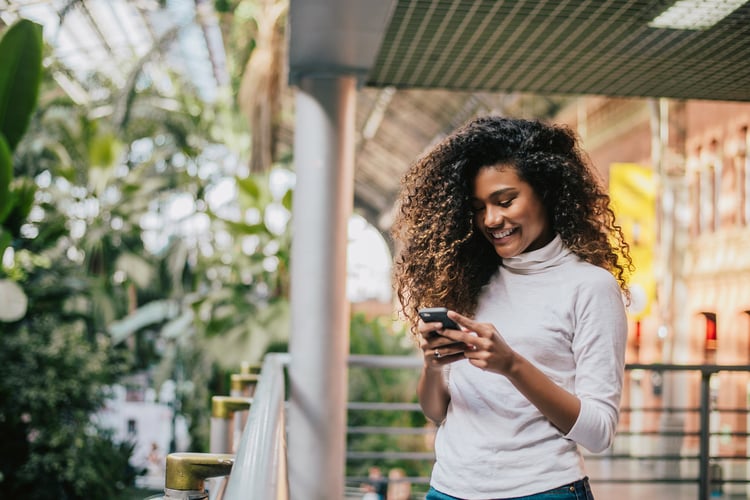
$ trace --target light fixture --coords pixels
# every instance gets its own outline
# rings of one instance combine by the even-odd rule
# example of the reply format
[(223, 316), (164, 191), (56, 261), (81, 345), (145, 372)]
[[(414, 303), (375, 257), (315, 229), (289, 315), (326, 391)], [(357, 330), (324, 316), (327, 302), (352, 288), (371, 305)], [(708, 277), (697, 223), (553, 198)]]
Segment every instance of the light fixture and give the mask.
[(653, 19), (647, 26), (657, 28), (689, 30), (704, 30), (713, 26), (747, 2), (749, 0), (678, 0), (673, 5)]

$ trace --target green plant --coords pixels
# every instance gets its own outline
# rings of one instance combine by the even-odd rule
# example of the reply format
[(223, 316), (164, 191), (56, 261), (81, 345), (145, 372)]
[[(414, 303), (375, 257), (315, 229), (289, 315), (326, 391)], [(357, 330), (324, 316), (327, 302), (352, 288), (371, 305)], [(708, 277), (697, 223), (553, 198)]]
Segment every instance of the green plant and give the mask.
[(38, 499), (57, 498), (119, 498), (135, 475), (127, 463), (133, 448), (130, 443), (116, 443), (92, 422), (91, 415), (102, 406), (105, 396), (104, 387), (117, 379), (124, 365), (119, 352), (112, 349), (108, 339), (92, 328), (91, 315), (85, 306), (92, 298), (90, 283), (81, 268), (66, 258), (60, 240), (67, 232), (65, 221), (53, 205), (42, 203), (38, 206), (46, 215), (34, 228), (36, 235), (23, 230), (35, 200), (36, 185), (32, 178), (20, 172), (14, 159), (34, 113), (42, 71), (41, 62), (42, 47), (41, 26), (22, 19), (6, 31), (0, 41), (0, 256), (7, 253), (13, 262), (10, 266), (0, 268), (0, 283), (20, 289), (24, 299), (24, 307), (7, 315), (7, 296), (0, 303), (0, 428), (0, 487), (5, 495), (16, 498)]
[(33, 184), (22, 179), (14, 182), (12, 154), (27, 128), (37, 102), (39, 85), (41, 77), (42, 41), (42, 29), (40, 25), (27, 20), (21, 20), (9, 28), (0, 40), (0, 259), (13, 238), (17, 235), (23, 221), (31, 210), (34, 189)]

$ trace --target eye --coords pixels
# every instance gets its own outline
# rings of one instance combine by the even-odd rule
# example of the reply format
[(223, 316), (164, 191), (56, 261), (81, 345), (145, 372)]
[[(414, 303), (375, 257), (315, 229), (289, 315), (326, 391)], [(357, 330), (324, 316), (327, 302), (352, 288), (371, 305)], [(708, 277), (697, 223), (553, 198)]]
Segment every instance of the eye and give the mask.
[(484, 210), (484, 204), (480, 204), (478, 203), (476, 204), (472, 204), (470, 208), (472, 213), (477, 213), (483, 210)]
[(497, 202), (497, 205), (503, 207), (503, 208), (507, 208), (510, 207), (515, 199), (515, 197), (507, 200), (502, 200)]

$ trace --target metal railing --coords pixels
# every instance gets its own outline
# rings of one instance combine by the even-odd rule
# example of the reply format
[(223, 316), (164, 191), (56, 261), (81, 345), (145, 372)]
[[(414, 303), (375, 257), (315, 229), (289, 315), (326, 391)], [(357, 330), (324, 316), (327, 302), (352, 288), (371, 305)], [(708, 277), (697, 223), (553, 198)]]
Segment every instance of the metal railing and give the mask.
[[(698, 462), (697, 475), (685, 474), (646, 479), (642, 478), (618, 479), (618, 482), (638, 481), (643, 482), (688, 483), (698, 482), (698, 499), (705, 500), (721, 493), (725, 485), (732, 484), (749, 485), (747, 465), (741, 478), (727, 478), (723, 476), (721, 464), (731, 461), (742, 461), (750, 465), (750, 458), (746, 455), (725, 455), (711, 452), (711, 438), (727, 438), (740, 437), (745, 439), (745, 450), (748, 445), (748, 433), (744, 431), (731, 431), (713, 432), (711, 418), (729, 414), (749, 415), (747, 397), (742, 408), (719, 406), (712, 396), (712, 378), (720, 372), (749, 374), (750, 365), (656, 364), (630, 364), (626, 366), (626, 371), (643, 370), (658, 373), (672, 373), (679, 372), (700, 374), (699, 395), (699, 407), (671, 407), (667, 406), (649, 407), (626, 407), (621, 410), (628, 413), (636, 412), (670, 414), (698, 414), (698, 427), (696, 431), (689, 431), (684, 425), (682, 429), (661, 429), (653, 434), (666, 440), (680, 438), (698, 437), (698, 454), (690, 453), (647, 455), (627, 453), (618, 456), (623, 459), (633, 460), (694, 461)], [(620, 436), (646, 435), (642, 431), (633, 432), (622, 430)], [(616, 452), (609, 457), (618, 457)], [(606, 455), (597, 455), (600, 460)], [(742, 388), (745, 392), (746, 380)], [(673, 386), (671, 390), (681, 390)], [(747, 421), (743, 427), (747, 430)]]
[(250, 409), (224, 497), (227, 500), (239, 500), (247, 498), (267, 499), (288, 498), (288, 491), (285, 448), (286, 437), (285, 420), (285, 367), (289, 361), (289, 354), (266, 354), (254, 395), (253, 404)]
[[(647, 483), (680, 484), (697, 486), (697, 499), (704, 500), (718, 496), (730, 485), (750, 491), (750, 458), (747, 454), (722, 454), (711, 451), (712, 444), (716, 449), (718, 440), (744, 439), (744, 450), (750, 449), (750, 421), (739, 430), (724, 430), (712, 431), (712, 419), (720, 419), (722, 415), (750, 415), (747, 401), (741, 408), (721, 407), (715, 402), (716, 390), (712, 388), (712, 377), (721, 372), (742, 373), (746, 380), (738, 382), (743, 391), (750, 372), (750, 365), (627, 364), (626, 369), (626, 385), (636, 380), (637, 371), (662, 375), (681, 372), (700, 376), (698, 404), (694, 406), (669, 407), (662, 404), (647, 406), (622, 406), (621, 415), (628, 416), (650, 414), (652, 424), (655, 418), (661, 418), (657, 430), (644, 430), (630, 424), (621, 425), (614, 446), (600, 454), (585, 453), (586, 462), (610, 464), (609, 469), (629, 470), (625, 467), (612, 467), (612, 463), (646, 464), (649, 475), (633, 474), (629, 477), (597, 474), (596, 483), (631, 483), (642, 484)], [(435, 458), (431, 450), (392, 450), (366, 451), (358, 449), (347, 451), (347, 463), (391, 463), (395, 461), (431, 461)], [(423, 363), (419, 357), (351, 356), (349, 365), (374, 369), (420, 369)], [(351, 401), (348, 405), (348, 411), (421, 411), (419, 405), (413, 402), (384, 403)], [(388, 434), (415, 435), (432, 433), (428, 428), (391, 428), (375, 426), (348, 427), (349, 436), (364, 434)], [(679, 414), (679, 428), (664, 426), (661, 422), (667, 417)], [(345, 479), (350, 486), (366, 482), (370, 479), (365, 476), (350, 476)], [(403, 478), (413, 484), (429, 483), (429, 477), (418, 476)], [(656, 454), (647, 449), (640, 449), (632, 441), (642, 442), (650, 439)], [(697, 440), (697, 451), (684, 444), (687, 439)], [(690, 430), (687, 420), (691, 414), (697, 422), (694, 430)], [(669, 387), (673, 391), (687, 391), (688, 387)], [(734, 477), (727, 477), (726, 471), (731, 468), (735, 471)], [(731, 462), (741, 462), (740, 466), (729, 467)], [(667, 473), (656, 476), (660, 470)]]
[[(750, 425), (747, 397), (740, 407), (719, 407), (713, 377), (722, 372), (738, 374), (743, 379), (734, 383), (735, 392), (739, 385), (745, 393), (750, 386), (750, 365), (628, 364), (626, 368), (626, 385), (640, 386), (643, 373), (699, 375), (697, 405), (669, 406), (665, 404), (630, 404), (621, 408), (621, 424), (614, 446), (600, 454), (584, 454), (587, 462), (610, 464), (623, 461), (632, 464), (648, 464), (649, 475), (633, 473), (623, 478), (600, 472), (594, 480), (599, 483), (637, 483), (691, 484), (697, 486), (699, 500), (707, 500), (731, 485), (750, 491), (750, 459), (747, 455), (750, 448)], [(285, 369), (289, 362), (289, 355), (273, 353), (266, 356), (224, 494), (222, 499), (237, 500), (244, 498), (285, 499), (289, 496), (286, 460)], [(391, 461), (419, 461), (431, 464), (435, 457), (430, 446), (414, 450), (348, 450), (346, 463), (365, 462), (376, 464)], [(422, 358), (414, 356), (352, 356), (348, 357), (350, 368), (420, 370)], [(347, 427), (348, 436), (376, 435), (417, 436), (430, 437), (435, 431), (429, 428), (364, 425)], [(421, 412), (419, 405), (412, 400), (396, 402), (373, 402), (349, 401), (347, 411)], [(745, 421), (736, 429), (716, 429), (715, 423), (725, 415), (745, 416)], [(646, 414), (660, 416), (660, 424), (650, 430), (634, 423), (635, 416), (642, 417)], [(357, 496), (357, 487), (372, 479), (364, 476), (350, 476), (346, 478), (348, 491)], [(424, 486), (430, 481), (428, 476), (402, 477), (394, 481)], [(719, 453), (719, 440), (740, 445), (733, 447), (745, 452), (728, 454)], [(742, 462), (729, 476), (723, 472), (731, 462)], [(656, 453), (641, 445), (644, 439), (652, 439)], [(672, 379), (670, 390), (687, 390)], [(664, 465), (665, 474), (656, 474), (659, 464)]]

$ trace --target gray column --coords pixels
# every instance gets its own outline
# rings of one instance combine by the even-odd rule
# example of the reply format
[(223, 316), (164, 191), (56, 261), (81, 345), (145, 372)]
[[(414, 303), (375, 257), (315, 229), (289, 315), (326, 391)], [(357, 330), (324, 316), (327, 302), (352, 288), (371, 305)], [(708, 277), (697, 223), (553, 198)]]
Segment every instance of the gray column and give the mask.
[(293, 238), (291, 258), (291, 285), (290, 398), (288, 428), (288, 454), (290, 493), (292, 499), (326, 500), (343, 498), (345, 463), (348, 335), (349, 329), (350, 307), (346, 297), (346, 268), (347, 226), (353, 203), (353, 182), (356, 82), (355, 76), (304, 76), (297, 87), (294, 157), (297, 178), (293, 206)]

